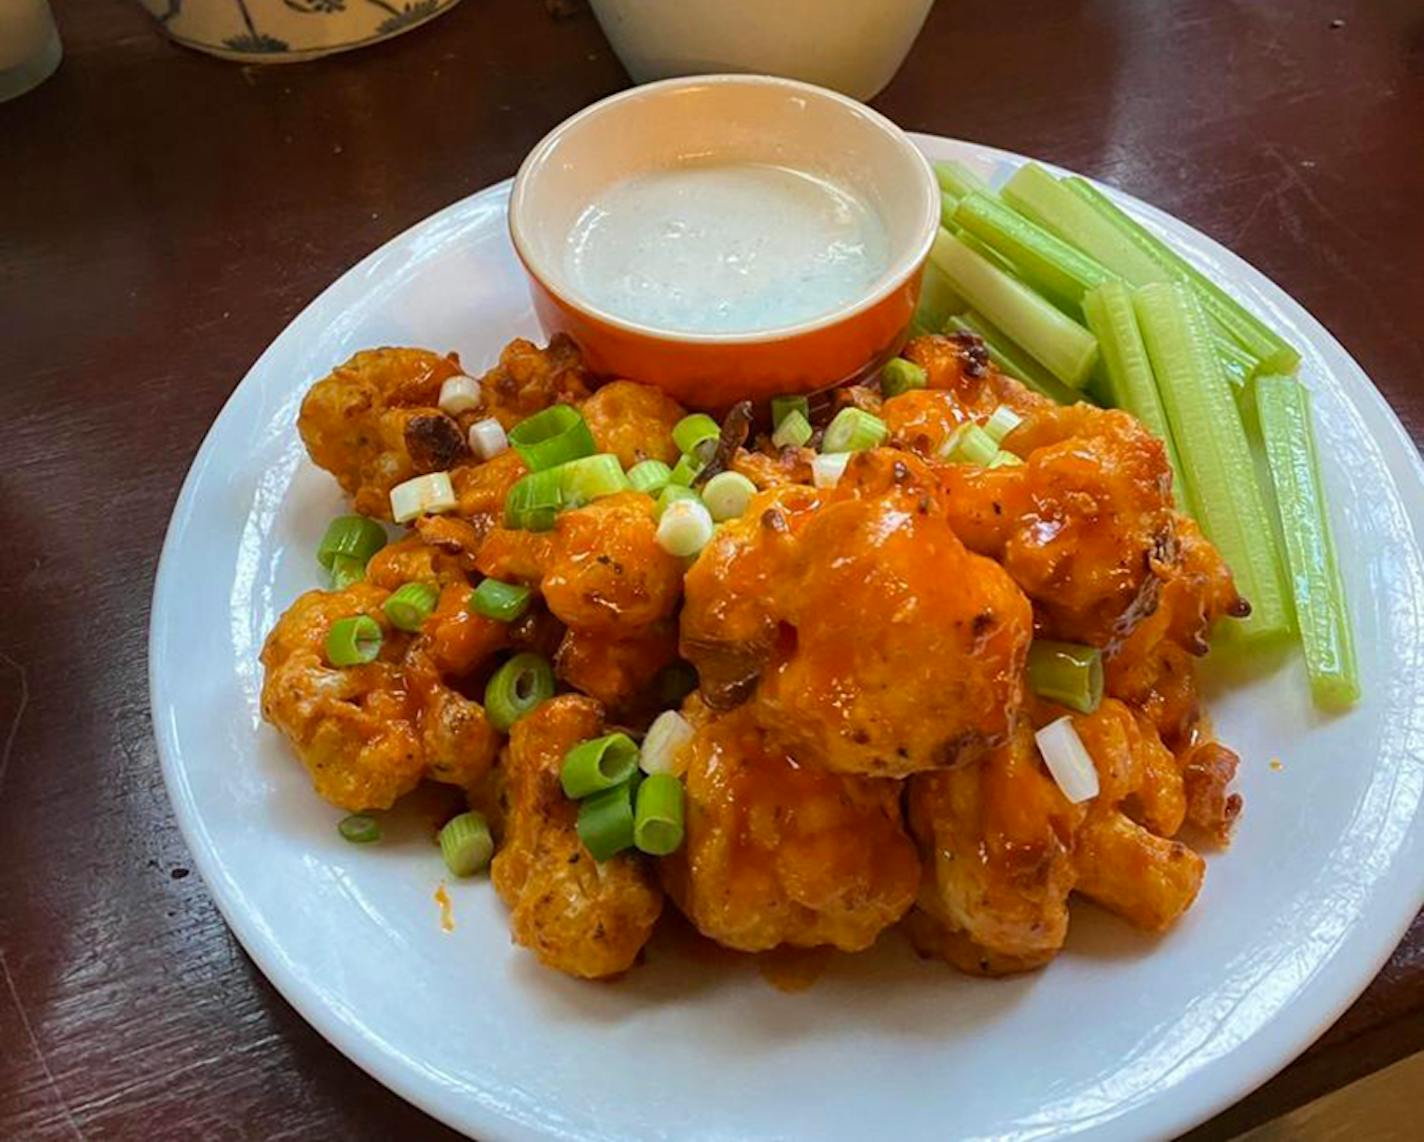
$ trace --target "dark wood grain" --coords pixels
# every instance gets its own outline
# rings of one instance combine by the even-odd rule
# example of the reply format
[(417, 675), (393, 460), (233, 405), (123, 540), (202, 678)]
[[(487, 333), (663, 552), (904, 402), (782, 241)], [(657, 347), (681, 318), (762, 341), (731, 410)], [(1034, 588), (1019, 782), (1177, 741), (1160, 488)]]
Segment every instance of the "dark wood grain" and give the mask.
[[(396, 42), (311, 64), (265, 69), (224, 64), (167, 44), (137, 6), (124, 0), (56, 0), (67, 57), (54, 79), (0, 111), (0, 862), (0, 1137), (440, 1137), (442, 1129), (359, 1073), (280, 1000), (234, 942), (189, 866), (159, 778), (147, 704), (145, 641), (149, 591), (165, 524), (184, 472), (209, 422), (252, 360), (310, 298), (362, 254), (439, 207), (512, 172), (524, 152), (561, 117), (628, 82), (587, 12), (554, 21), (539, 0), (475, 0)], [(1360, 360), (1417, 437), (1424, 431), (1424, 211), (1424, 10), (1411, 0), (1364, 5), (1095, 2), (1017, 4), (943, 0), (901, 74), (876, 104), (906, 126), (1030, 152), (1123, 185), (1226, 242), (1312, 309)], [(1418, 923), (1368, 992), (1297, 1064), (1193, 1137), (1223, 1138), (1424, 1046), (1424, 923)]]

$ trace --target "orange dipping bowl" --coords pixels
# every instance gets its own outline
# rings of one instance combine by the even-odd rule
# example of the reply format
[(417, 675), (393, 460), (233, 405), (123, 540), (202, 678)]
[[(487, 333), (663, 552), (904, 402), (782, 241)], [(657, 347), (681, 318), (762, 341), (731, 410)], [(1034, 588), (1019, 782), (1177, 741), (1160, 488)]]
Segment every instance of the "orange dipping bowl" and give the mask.
[[(820, 390), (856, 378), (881, 364), (900, 347), (916, 306), (921, 275), (939, 223), (940, 195), (931, 166), (898, 127), (869, 108), (834, 92), (799, 82), (764, 76), (724, 75), (675, 79), (633, 88), (590, 106), (559, 125), (534, 148), (515, 178), (509, 212), (512, 241), (530, 279), (536, 311), (547, 333), (569, 333), (595, 372), (656, 385), (689, 406), (718, 409), (740, 400)], [(746, 328), (701, 329), (618, 310), (575, 263), (574, 251), (592, 210), (612, 191), (642, 177), (718, 167), (778, 171), (834, 188), (872, 220), (877, 256), (828, 308), (780, 323), (773, 317), (746, 321)], [(701, 202), (702, 217), (722, 206), (710, 196)]]

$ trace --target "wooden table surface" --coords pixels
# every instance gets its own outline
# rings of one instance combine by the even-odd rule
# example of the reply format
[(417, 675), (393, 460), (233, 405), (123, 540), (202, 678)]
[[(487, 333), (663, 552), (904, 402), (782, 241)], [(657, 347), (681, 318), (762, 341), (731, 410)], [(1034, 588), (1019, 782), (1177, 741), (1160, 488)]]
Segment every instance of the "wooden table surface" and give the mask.
[[(368, 251), (445, 204), (512, 173), (531, 144), (563, 117), (628, 82), (587, 11), (552, 19), (541, 0), (470, 0), (430, 25), (384, 45), (314, 63), (261, 69), (219, 62), (168, 44), (129, 0), (54, 0), (67, 60), (47, 84), (0, 109), (0, 881), (0, 1137), (438, 1137), (449, 1133), (368, 1078), (327, 1044), (274, 992), (230, 935), (189, 863), (161, 782), (149, 720), (145, 642), (151, 582), (172, 502), (206, 427), (252, 361), (310, 298)], [(1415, 1), (1266, 4), (1065, 0), (1052, 4), (941, 0), (900, 76), (874, 103), (902, 125), (1031, 153), (1124, 186), (1225, 242), (1292, 293), (1336, 334), (1379, 385), (1418, 440), (1424, 429), (1424, 13)], [(1197, 1135), (1225, 1138), (1424, 1047), (1424, 919), (1357, 1003), (1299, 1062)]]

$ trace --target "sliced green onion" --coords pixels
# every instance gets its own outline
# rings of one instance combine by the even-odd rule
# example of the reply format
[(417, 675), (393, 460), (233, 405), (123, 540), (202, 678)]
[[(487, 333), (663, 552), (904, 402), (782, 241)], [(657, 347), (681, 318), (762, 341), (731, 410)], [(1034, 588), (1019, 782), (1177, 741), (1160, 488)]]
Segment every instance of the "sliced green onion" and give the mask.
[(950, 462), (986, 466), (990, 464), (1000, 450), (997, 443), (984, 428), (972, 422), (960, 425), (946, 438), (937, 451), (939, 458)]
[(535, 473), (593, 454), (597, 451), (596, 441), (579, 411), (570, 405), (561, 404), (552, 406), (522, 421), (507, 434), (509, 442), (530, 470)]
[(506, 623), (515, 622), (526, 613), (531, 603), (533, 591), (528, 585), (507, 583), (493, 578), (486, 578), (479, 583), (469, 596), (468, 607), (472, 612), (483, 617)]
[(655, 857), (667, 855), (679, 848), (684, 838), (684, 800), (682, 783), (671, 774), (657, 774), (648, 776), (637, 788), (634, 833), (636, 848)]
[(721, 433), (720, 425), (712, 417), (702, 413), (695, 413), (684, 417), (674, 426), (672, 433), (673, 439), (680, 451), (687, 453), (693, 452), (697, 445), (706, 440), (717, 440)]
[(431, 584), (420, 582), (410, 582), (403, 585), (390, 595), (383, 605), (383, 612), (394, 627), (407, 632), (418, 632), (425, 621), (434, 612), (439, 596), (437, 588)]
[(377, 657), (382, 646), (383, 636), (380, 625), (368, 615), (357, 615), (339, 619), (332, 624), (325, 639), (325, 650), (328, 661), (335, 667), (347, 667), (369, 663)]
[(498, 731), (507, 733), (512, 725), (553, 695), (555, 687), (554, 675), (550, 664), (536, 653), (524, 652), (514, 656), (498, 668), (487, 684), (484, 695), (484, 706), (487, 719)]
[(424, 514), (437, 514), (453, 510), (458, 502), (448, 472), (434, 472), (412, 478), (393, 487), (388, 495), (395, 523), (407, 523)]
[(891, 359), (883, 368), (880, 375), (881, 393), (887, 398), (894, 397), (912, 389), (923, 389), (927, 383), (927, 373), (923, 367), (904, 358), (897, 357)]
[(1006, 405), (1000, 405), (994, 411), (983, 426), (984, 431), (997, 445), (1001, 444), (1005, 437), (1021, 424), (1023, 418), (1013, 409)]
[(377, 521), (358, 515), (344, 515), (332, 520), (318, 546), (316, 559), (324, 569), (332, 570), (334, 559), (344, 557), (358, 560), (363, 568), (368, 560), (387, 544), (386, 532)]
[(563, 506), (570, 508), (579, 507), (596, 499), (628, 490), (631, 485), (616, 454), (604, 453), (567, 462), (556, 469), (560, 476)]
[(1078, 197), (1046, 170), (1035, 163), (1026, 163), (1007, 180), (1001, 192), (1003, 200), (1016, 210), (1085, 254), (1106, 269), (1134, 286), (1167, 279), (1162, 267), (1127, 237), (1091, 204)]
[(1313, 697), (1318, 705), (1330, 709), (1346, 708), (1358, 699), (1360, 690), (1351, 622), (1329, 523), (1312, 424), (1310, 392), (1292, 377), (1257, 377), (1255, 393), (1261, 432), (1276, 494), (1296, 612)]
[(1071, 716), (1066, 715), (1035, 732), (1036, 743), (1050, 774), (1068, 801), (1075, 804), (1098, 797), (1100, 784), (1095, 764), (1079, 736)]
[(628, 481), (635, 490), (655, 497), (668, 485), (671, 474), (671, 468), (660, 460), (650, 459), (639, 462), (627, 472)]
[(685, 768), (682, 751), (693, 740), (694, 732), (690, 724), (678, 711), (669, 709), (662, 712), (651, 723), (642, 743), (639, 764), (643, 772), (648, 775), (667, 774), (676, 777), (681, 775)]
[(335, 555), (331, 565), (331, 582), (333, 590), (343, 590), (353, 584), (362, 580), (365, 576), (366, 564), (364, 560), (346, 555)]
[(826, 429), (821, 451), (830, 454), (861, 451), (877, 447), (888, 437), (888, 427), (883, 420), (861, 409), (846, 406), (837, 414)]
[(1015, 346), (980, 315), (970, 311), (951, 318), (947, 328), (955, 332), (974, 334), (982, 340), (992, 363), (1000, 372), (1019, 381), (1032, 390), (1060, 404), (1069, 405), (1085, 399), (1083, 394), (1060, 381), (1030, 357)]
[(813, 485), (819, 489), (835, 488), (842, 477), (851, 457), (852, 453), (841, 453), (837, 454), (817, 454), (812, 461), (812, 469)]
[(1097, 357), (1097, 342), (1091, 334), (1021, 282), (1004, 273), (952, 235), (942, 230), (935, 241), (931, 256), (937, 266), (971, 305), (1058, 379), (1077, 389), (1087, 382)]
[(367, 844), (379, 841), (381, 837), (381, 829), (378, 821), (372, 816), (365, 814), (352, 814), (342, 819), (338, 824), (338, 830), (343, 839), (354, 844)]
[(482, 461), (486, 461), (506, 451), (509, 446), (508, 437), (502, 425), (496, 418), (487, 417), (471, 425), (467, 435), (468, 443), (472, 453)]
[(1089, 327), (1098, 338), (1108, 397), (1112, 404), (1129, 412), (1163, 441), (1180, 505), (1185, 508), (1188, 489), (1156, 380), (1139, 327), (1130, 289), (1120, 281), (1112, 281), (1090, 291), (1083, 299), (1083, 310)]
[(797, 395), (772, 397), (771, 403), (771, 412), (773, 429), (779, 428), (790, 413), (798, 413), (805, 419), (809, 420), (809, 401), (805, 396)]
[(670, 473), (669, 480), (669, 485), (689, 487), (706, 465), (705, 461), (690, 453), (684, 453)]
[(561, 784), (566, 797), (577, 800), (622, 784), (631, 778), (639, 763), (639, 748), (627, 734), (616, 732), (601, 737), (581, 742), (566, 753), (560, 772)]
[(699, 499), (676, 499), (665, 508), (659, 521), (656, 536), (658, 544), (670, 554), (681, 557), (695, 556), (711, 540), (714, 530), (714, 521), (708, 510)]
[(535, 531), (546, 531), (553, 527), (558, 513), (565, 505), (562, 475), (557, 468), (530, 473), (520, 478), (507, 493), (504, 506), (504, 523), (507, 528)]
[(989, 462), (987, 466), (990, 470), (1007, 467), (1023, 466), (1024, 461), (1014, 453), (1001, 449)]
[(1236, 628), (1246, 640), (1287, 634), (1291, 624), (1279, 568), (1271, 524), (1240, 415), (1214, 349), (1205, 313), (1194, 293), (1185, 285), (1160, 283), (1140, 288), (1133, 297), (1137, 316), (1188, 483), (1191, 502), (1207, 536), (1217, 546), (1253, 610)]
[(659, 520), (671, 504), (682, 500), (700, 501), (700, 496), (689, 487), (671, 482), (659, 495), (656, 504), (656, 515)]
[(444, 861), (451, 874), (458, 877), (469, 877), (485, 869), (489, 864), (494, 851), (494, 842), (486, 819), (479, 812), (469, 811), (455, 816), (439, 830), (438, 839)]
[(580, 840), (585, 848), (596, 861), (603, 862), (634, 845), (635, 835), (634, 790), (632, 781), (586, 798), (580, 802), (576, 827)]
[(951, 315), (966, 308), (966, 304), (953, 289), (946, 278), (931, 264), (927, 263), (922, 275), (919, 299), (912, 324), (927, 332), (939, 331)]
[(1157, 263), (1170, 279), (1189, 285), (1210, 318), (1236, 341), (1269, 372), (1294, 373), (1300, 364), (1299, 352), (1262, 321), (1193, 265), (1130, 216), (1092, 184), (1081, 178), (1069, 177), (1062, 183), (1069, 193), (1093, 208), (1142, 252)]
[(1027, 667), (1029, 685), (1037, 695), (1082, 713), (1093, 713), (1101, 703), (1104, 684), (1101, 650), (1094, 647), (1078, 644), (1041, 639), (1035, 639), (1030, 646)]
[(442, 383), (437, 403), (440, 410), (453, 418), (479, 408), (482, 403), (482, 395), (479, 381), (466, 375), (456, 375), (448, 378)]
[(756, 493), (756, 487), (750, 479), (737, 472), (725, 471), (711, 478), (702, 489), (702, 500), (714, 521), (719, 522), (740, 517), (745, 511), (751, 499)]
[(1099, 263), (1055, 235), (995, 200), (977, 192), (961, 199), (954, 216), (955, 223), (1007, 258), (1014, 266), (1024, 281), (1072, 312), (1078, 312), (1084, 292), (1116, 277)]
[(994, 193), (985, 181), (963, 164), (955, 160), (940, 160), (933, 164), (936, 178), (942, 191), (958, 199), (976, 192), (992, 196)]
[(810, 440), (813, 433), (812, 427), (807, 417), (797, 410), (793, 410), (781, 420), (772, 437), (772, 444), (778, 448), (795, 447), (802, 447)]

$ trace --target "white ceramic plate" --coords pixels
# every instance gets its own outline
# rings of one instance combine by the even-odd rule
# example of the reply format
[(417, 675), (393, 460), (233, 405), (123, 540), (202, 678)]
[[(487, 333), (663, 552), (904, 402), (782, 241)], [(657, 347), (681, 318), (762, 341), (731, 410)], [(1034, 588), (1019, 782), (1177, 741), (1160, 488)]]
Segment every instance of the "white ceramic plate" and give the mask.
[[(177, 817), (205, 881), (240, 941), (288, 1000), (335, 1045), (382, 1082), (450, 1125), (486, 1138), (1032, 1137), (1078, 1131), (1133, 1139), (1177, 1133), (1247, 1093), (1309, 1044), (1368, 983), (1424, 900), (1424, 569), (1417, 538), (1424, 516), (1423, 474), (1416, 450), (1359, 367), (1315, 320), (1263, 276), (1208, 238), (1140, 202), (1114, 195), (1280, 328), (1305, 353), (1302, 374), (1314, 390), (1333, 519), (1354, 610), (1366, 699), (1350, 715), (1329, 721), (1312, 712), (1298, 661), (1214, 694), (1211, 708), (1221, 737), (1241, 752), (1245, 813), (1231, 851), (1212, 858), (1201, 899), (1172, 934), (1155, 941), (1086, 906), (1077, 907), (1066, 952), (1041, 974), (984, 982), (917, 959), (893, 936), (869, 955), (841, 958), (815, 988), (799, 995), (773, 991), (751, 966), (710, 966), (671, 945), (654, 944), (646, 964), (617, 985), (580, 984), (545, 970), (509, 942), (504, 914), (486, 880), (450, 884), (455, 930), (442, 932), (433, 895), (443, 878), (439, 853), (414, 821), (374, 849), (349, 846), (258, 707), (260, 642), (284, 606), (317, 581), (313, 551), (328, 518), (343, 507), (334, 482), (307, 462), (293, 425), (308, 384), (359, 348), (394, 343), (458, 350), (472, 369), (485, 367), (513, 335), (537, 335), (524, 284), (505, 232), (506, 183), (459, 202), (396, 238), (343, 276), (289, 325), (244, 378), (208, 434), (181, 492), (159, 566), (150, 637), (152, 703), (163, 768)], [(926, 137), (924, 149), (1000, 178), (1022, 159), (982, 147)]]

